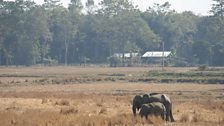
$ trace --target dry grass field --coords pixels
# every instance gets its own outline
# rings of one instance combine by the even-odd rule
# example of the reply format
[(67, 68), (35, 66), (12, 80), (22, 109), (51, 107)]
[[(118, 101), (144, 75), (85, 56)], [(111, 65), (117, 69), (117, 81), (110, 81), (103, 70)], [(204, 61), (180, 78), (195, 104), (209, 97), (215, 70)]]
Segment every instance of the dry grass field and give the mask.
[[(97, 67), (74, 67), (0, 67), (0, 125), (3, 126), (144, 126), (156, 125), (181, 126), (224, 126), (224, 84), (182, 83), (167, 83), (140, 81), (150, 79), (150, 77), (146, 78), (147, 73), (157, 71), (161, 72), (161, 68), (141, 67), (119, 68)], [(169, 95), (173, 103), (173, 113), (175, 122), (165, 122), (159, 118), (155, 117), (151, 117), (147, 120), (138, 116), (134, 117), (131, 110), (133, 97), (137, 94), (151, 93), (152, 92), (165, 93)], [(183, 73), (198, 69), (196, 68), (165, 68), (165, 72), (178, 73)], [(224, 73), (221, 69), (220, 74)]]

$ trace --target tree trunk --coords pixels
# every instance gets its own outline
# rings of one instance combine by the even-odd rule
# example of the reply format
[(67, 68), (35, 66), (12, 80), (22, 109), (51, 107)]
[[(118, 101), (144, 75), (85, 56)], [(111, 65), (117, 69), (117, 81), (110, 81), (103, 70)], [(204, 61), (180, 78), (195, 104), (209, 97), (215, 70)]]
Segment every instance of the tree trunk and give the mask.
[(66, 38), (65, 41), (65, 66), (67, 66), (67, 62), (68, 50), (68, 44)]

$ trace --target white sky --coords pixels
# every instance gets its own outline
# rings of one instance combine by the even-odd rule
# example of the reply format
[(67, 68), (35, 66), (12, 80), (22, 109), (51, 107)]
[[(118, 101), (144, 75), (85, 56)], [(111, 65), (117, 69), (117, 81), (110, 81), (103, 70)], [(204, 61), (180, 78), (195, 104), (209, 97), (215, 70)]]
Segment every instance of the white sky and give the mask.
[[(166, 2), (167, 1), (171, 4), (171, 9), (173, 9), (177, 11), (178, 12), (188, 11), (192, 11), (196, 14), (202, 15), (206, 15), (210, 14), (208, 13), (211, 8), (211, 4), (214, 2), (212, 0), (131, 0), (129, 1), (133, 1), (134, 4), (138, 5), (141, 10), (145, 10), (150, 6), (152, 7), (154, 3), (159, 3), (161, 4)], [(63, 4), (63, 5), (67, 6), (70, 1), (71, 0), (60, 0)], [(34, 0), (35, 2), (39, 4), (43, 3), (44, 0)], [(102, 0), (95, 0), (95, 3), (97, 3)], [(83, 4), (84, 3), (88, 0), (82, 0)]]
[(192, 11), (196, 14), (207, 15), (209, 14), (209, 10), (211, 9), (211, 6), (213, 2), (212, 0), (132, 0), (134, 1), (134, 3), (138, 4), (140, 8), (145, 9), (149, 8), (147, 7), (149, 6), (153, 6), (154, 3), (160, 3), (162, 4), (166, 2), (167, 1), (171, 4), (171, 9), (173, 9), (177, 11), (178, 12), (188, 11)]

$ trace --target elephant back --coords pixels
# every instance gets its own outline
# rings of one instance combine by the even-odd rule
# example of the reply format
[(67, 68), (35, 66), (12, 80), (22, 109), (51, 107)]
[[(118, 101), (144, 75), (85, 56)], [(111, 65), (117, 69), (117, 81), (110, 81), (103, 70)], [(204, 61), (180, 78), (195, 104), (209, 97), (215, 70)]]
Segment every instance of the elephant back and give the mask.
[(159, 95), (152, 95), (154, 96), (150, 96), (148, 102), (148, 103), (157, 102), (163, 102), (161, 100), (161, 96)]
[(164, 110), (165, 107), (162, 103), (158, 102), (153, 102), (148, 104), (152, 109), (154, 112), (155, 113), (163, 113), (165, 109)]

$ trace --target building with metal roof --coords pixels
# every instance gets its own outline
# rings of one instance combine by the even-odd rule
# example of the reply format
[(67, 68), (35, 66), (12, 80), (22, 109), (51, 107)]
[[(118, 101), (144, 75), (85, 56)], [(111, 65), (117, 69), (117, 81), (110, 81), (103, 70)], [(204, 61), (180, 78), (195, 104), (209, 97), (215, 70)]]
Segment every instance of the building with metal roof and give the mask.
[(163, 51), (165, 52), (161, 51), (147, 51), (146, 53), (141, 56), (144, 58), (157, 58), (168, 57), (171, 53), (171, 51)]

